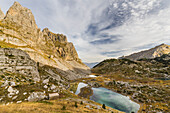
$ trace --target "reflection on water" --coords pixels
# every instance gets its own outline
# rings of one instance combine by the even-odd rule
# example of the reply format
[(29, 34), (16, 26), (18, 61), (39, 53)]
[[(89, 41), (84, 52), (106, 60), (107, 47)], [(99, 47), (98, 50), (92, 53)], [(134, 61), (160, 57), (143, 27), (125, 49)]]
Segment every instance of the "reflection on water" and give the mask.
[[(89, 98), (92, 100), (101, 104), (104, 104), (115, 109), (117, 109), (121, 111), (128, 112), (126, 113), (137, 112), (139, 110), (140, 106), (140, 105), (130, 100), (130, 98), (122, 95), (118, 93), (112, 91), (105, 88), (99, 87), (101, 88), (92, 88), (93, 92), (93, 95)], [(80, 92), (80, 89), (83, 87), (87, 86), (87, 84), (81, 83), (79, 83), (76, 93), (77, 94), (81, 93)]]
[(139, 109), (140, 107), (141, 106), (136, 103), (130, 100), (130, 98), (122, 95), (118, 93), (112, 91), (105, 88), (92, 88), (93, 92), (93, 95), (89, 98), (92, 100), (101, 104), (104, 104), (108, 106), (119, 110), (122, 111), (129, 113), (133, 112), (137, 112)]

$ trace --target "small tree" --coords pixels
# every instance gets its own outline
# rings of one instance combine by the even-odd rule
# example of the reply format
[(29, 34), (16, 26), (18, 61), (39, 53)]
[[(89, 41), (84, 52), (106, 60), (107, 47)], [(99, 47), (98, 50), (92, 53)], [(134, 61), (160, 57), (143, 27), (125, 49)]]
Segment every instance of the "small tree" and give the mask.
[(76, 101), (75, 104), (76, 109), (78, 106)]
[(106, 107), (104, 103), (102, 106), (103, 109), (106, 109)]
[(64, 104), (61, 110), (66, 110), (66, 106)]

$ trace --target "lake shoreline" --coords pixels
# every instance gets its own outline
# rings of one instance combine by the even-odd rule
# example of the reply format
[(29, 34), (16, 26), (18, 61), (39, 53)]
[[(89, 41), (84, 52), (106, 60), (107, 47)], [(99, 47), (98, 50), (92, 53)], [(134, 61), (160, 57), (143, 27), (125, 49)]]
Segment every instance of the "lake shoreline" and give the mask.
[[(95, 102), (97, 102), (101, 104), (103, 104), (103, 103), (99, 101), (101, 101), (105, 98), (107, 98), (107, 99), (103, 101), (107, 104), (105, 105), (113, 108), (124, 112), (127, 111), (125, 112), (130, 112), (134, 111), (136, 112), (140, 110), (141, 105), (135, 102), (128, 96), (123, 95), (112, 90), (104, 87), (99, 87), (97, 88), (91, 87), (84, 85), (82, 86), (86, 86), (81, 88), (79, 89), (78, 87), (79, 90), (83, 91), (84, 91), (84, 87), (85, 89), (89, 89), (89, 88), (93, 90), (93, 92), (87, 93), (87, 92), (86, 90), (85, 94), (82, 93), (84, 92), (80, 92), (78, 95), (80, 96), (83, 95), (85, 95), (83, 97), (87, 98)], [(87, 84), (83, 82), (78, 83), (81, 85), (83, 84)], [(106, 94), (103, 92), (111, 92), (109, 93), (104, 96), (103, 95)], [(98, 99), (96, 100), (95, 101), (96, 97), (93, 95), (96, 95), (97, 97)], [(112, 106), (117, 106), (117, 105), (120, 107), (116, 107), (116, 108)], [(129, 111), (129, 109), (130, 107), (132, 111)], [(124, 100), (119, 100), (119, 98), (123, 99)], [(106, 103), (111, 103), (109, 102), (113, 103), (109, 105), (109, 104)], [(110, 96), (114, 96), (112, 97), (114, 98), (110, 98)], [(115, 95), (115, 93), (117, 98), (114, 97)], [(126, 101), (124, 102), (122, 104), (122, 101)], [(100, 93), (104, 93), (104, 94), (100, 94)], [(100, 97), (100, 98), (98, 98), (98, 95)], [(136, 104), (137, 106), (138, 104), (138, 108), (137, 108)], [(124, 106), (123, 108), (120, 106)], [(79, 94), (81, 93), (81, 95), (79, 95)], [(101, 97), (100, 96), (102, 95), (102, 97)], [(106, 97), (109, 96), (108, 98)], [(134, 107), (135, 105), (136, 107)], [(102, 91), (99, 91), (100, 90)], [(111, 99), (108, 99), (109, 98)], [(112, 100), (114, 101), (111, 101)], [(119, 102), (116, 102), (117, 101)], [(127, 104), (128, 103), (130, 104)], [(83, 90), (82, 89), (83, 88)]]

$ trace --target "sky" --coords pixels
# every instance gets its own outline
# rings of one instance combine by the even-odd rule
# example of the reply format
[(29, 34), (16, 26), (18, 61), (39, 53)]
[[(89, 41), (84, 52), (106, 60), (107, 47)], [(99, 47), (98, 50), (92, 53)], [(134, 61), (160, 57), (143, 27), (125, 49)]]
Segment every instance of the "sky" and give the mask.
[[(128, 55), (137, 52), (154, 47), (163, 43), (170, 44), (170, 0), (16, 0), (23, 6), (31, 9), (35, 17), (38, 27), (42, 29), (49, 28), (52, 32), (57, 33), (62, 33), (66, 35), (68, 39), (68, 41), (73, 42), (79, 55), (83, 62), (87, 62), (90, 63), (95, 62), (99, 62), (105, 59), (110, 58), (115, 58)], [(1, 10), (5, 13), (14, 2), (14, 0), (5, 0), (0, 0), (0, 6)]]

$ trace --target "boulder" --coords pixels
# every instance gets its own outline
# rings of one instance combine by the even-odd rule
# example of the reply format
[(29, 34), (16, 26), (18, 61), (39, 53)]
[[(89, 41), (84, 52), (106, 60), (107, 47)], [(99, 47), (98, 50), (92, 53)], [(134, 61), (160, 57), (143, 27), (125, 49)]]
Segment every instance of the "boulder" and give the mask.
[(55, 99), (59, 97), (59, 94), (57, 93), (50, 93), (49, 96), (50, 101), (51, 100)]
[(28, 98), (28, 100), (29, 102), (38, 101), (42, 100), (46, 98), (46, 96), (44, 92), (33, 92), (33, 94), (32, 92)]

